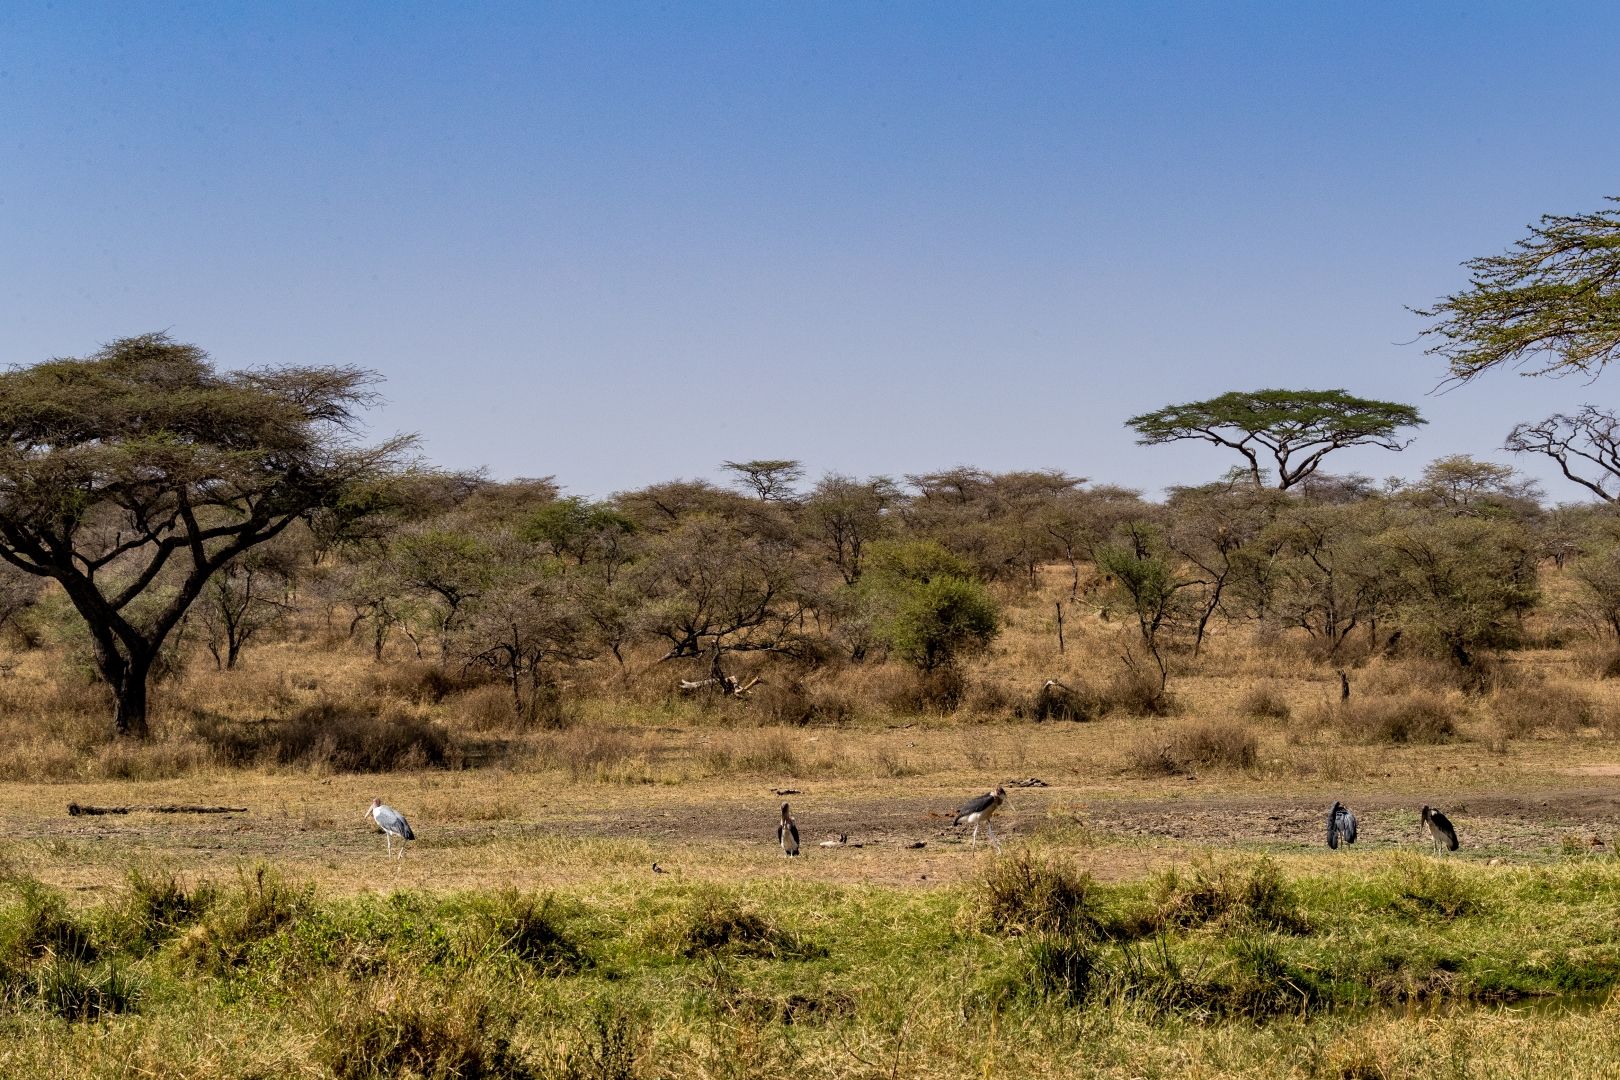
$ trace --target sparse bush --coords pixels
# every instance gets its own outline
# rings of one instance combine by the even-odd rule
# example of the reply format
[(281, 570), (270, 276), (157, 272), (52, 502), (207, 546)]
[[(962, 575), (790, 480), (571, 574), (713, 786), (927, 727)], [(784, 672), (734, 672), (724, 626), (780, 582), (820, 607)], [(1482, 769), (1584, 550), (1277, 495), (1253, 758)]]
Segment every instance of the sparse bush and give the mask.
[(490, 994), (475, 986), (441, 986), (415, 978), (393, 981), (374, 996), (357, 994), (341, 983), (329, 995), (337, 1000), (326, 1004), (314, 1057), (338, 1080), (369, 1080), (376, 1077), (513, 1078), (532, 1076), (512, 1044), (512, 1018), (497, 1007)]
[(902, 714), (944, 713), (952, 712), (961, 704), (967, 688), (966, 678), (958, 666), (953, 665), (928, 671), (918, 671), (899, 683), (885, 702), (892, 711)]
[(584, 965), (585, 958), (575, 943), (563, 932), (552, 897), (521, 893), (509, 887), (495, 894), (476, 906), (474, 955), (485, 958), (514, 957), (546, 973), (553, 974), (576, 970)]
[(1533, 690), (1517, 689), (1498, 692), (1491, 704), (1502, 737), (1510, 739), (1531, 737), (1540, 729), (1548, 729), (1567, 736), (1582, 728), (1598, 724), (1598, 710), (1590, 696), (1571, 687), (1559, 685), (1544, 685)]
[(1148, 732), (1138, 736), (1126, 753), (1131, 769), (1146, 775), (1175, 775), (1199, 768), (1252, 768), (1258, 760), (1258, 737), (1241, 722), (1226, 720), (1210, 720), (1187, 725), (1169, 732)]
[(273, 764), (323, 765), (342, 772), (383, 772), (403, 768), (446, 765), (451, 749), (450, 737), (440, 725), (409, 715), (373, 715), (328, 701), (304, 708), (289, 719), (244, 723), (231, 721), (207, 712), (197, 716), (192, 725), (193, 735), (211, 747), (221, 762), (232, 765)]
[(1413, 917), (1434, 916), (1449, 919), (1478, 913), (1482, 908), (1478, 882), (1464, 877), (1452, 864), (1410, 854), (1398, 855), (1390, 874), (1391, 882), (1395, 895), (1392, 905), (1396, 910)]
[(1090, 933), (1096, 929), (1095, 886), (1089, 874), (1079, 872), (1069, 862), (1055, 858), (1040, 858), (1026, 851), (997, 859), (991, 869), (979, 880), (974, 915), (981, 929), (1018, 934), (1040, 932), (1067, 935)]
[(1181, 760), (1191, 765), (1240, 769), (1254, 767), (1258, 756), (1258, 737), (1240, 722), (1211, 720), (1191, 725), (1179, 730), (1173, 744), (1173, 753)]
[(1332, 721), (1346, 738), (1365, 743), (1390, 743), (1428, 745), (1446, 742), (1456, 735), (1456, 713), (1452, 703), (1437, 694), (1414, 693), (1400, 698), (1355, 698), (1340, 704), (1332, 714)]
[(1058, 1000), (1068, 1004), (1077, 1004), (1085, 998), (1091, 986), (1098, 964), (1097, 947), (1094, 941), (1085, 935), (1072, 933), (1036, 933), (1025, 939), (1022, 958), (1030, 989), (1039, 997)]
[(34, 993), (46, 1008), (65, 1019), (79, 1021), (86, 1021), (133, 1010), (142, 990), (139, 980), (118, 966), (111, 964), (92, 966), (72, 956), (53, 956), (34, 973)]
[(296, 890), (285, 883), (279, 871), (262, 863), (251, 871), (241, 870), (235, 888), (227, 892), (209, 915), (182, 938), (178, 953), (181, 959), (201, 970), (223, 972), (243, 963), (251, 947), (296, 922), (312, 909), (314, 897), (312, 884)]
[(1147, 924), (1156, 930), (1172, 927), (1191, 928), (1212, 924), (1232, 926), (1241, 925), (1293, 933), (1303, 932), (1308, 925), (1292, 892), (1275, 861), (1262, 857), (1244, 871), (1239, 865), (1211, 863), (1195, 867), (1189, 875), (1173, 867), (1160, 875), (1155, 885), (1153, 908)]
[(615, 779), (639, 753), (638, 742), (625, 733), (602, 727), (582, 726), (566, 732), (544, 736), (535, 743), (533, 764), (542, 769), (554, 769), (567, 772), (572, 780), (592, 779), (600, 781)]
[(686, 958), (720, 955), (779, 957), (814, 954), (820, 951), (808, 946), (795, 935), (780, 930), (769, 920), (718, 889), (707, 889), (697, 895), (684, 910), (667, 919), (653, 931), (653, 940)]
[(145, 870), (134, 868), (127, 875), (127, 891), (117, 904), (107, 909), (103, 926), (106, 935), (117, 942), (120, 949), (140, 955), (151, 952), (192, 924), (209, 910), (217, 899), (217, 889), (208, 881), (188, 891), (173, 872), (165, 869)]
[(1240, 702), (1240, 707), (1244, 715), (1257, 719), (1285, 721), (1291, 718), (1292, 712), (1290, 704), (1276, 686), (1271, 684), (1263, 684), (1253, 687), (1245, 693)]

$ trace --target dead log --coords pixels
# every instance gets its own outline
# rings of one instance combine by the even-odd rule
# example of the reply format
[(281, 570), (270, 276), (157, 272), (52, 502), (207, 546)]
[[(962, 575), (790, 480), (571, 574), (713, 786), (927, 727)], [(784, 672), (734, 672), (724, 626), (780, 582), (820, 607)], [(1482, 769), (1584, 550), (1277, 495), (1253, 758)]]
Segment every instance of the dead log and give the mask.
[(83, 805), (76, 803), (69, 803), (67, 809), (70, 816), (124, 815), (132, 812), (213, 814), (226, 813), (246, 813), (249, 808), (222, 806), (175, 804), (109, 806)]
[(757, 677), (742, 685), (736, 676), (725, 676), (723, 677), (711, 677), (700, 680), (679, 680), (679, 690), (684, 693), (691, 693), (706, 690), (716, 690), (724, 696), (742, 696), (762, 680)]

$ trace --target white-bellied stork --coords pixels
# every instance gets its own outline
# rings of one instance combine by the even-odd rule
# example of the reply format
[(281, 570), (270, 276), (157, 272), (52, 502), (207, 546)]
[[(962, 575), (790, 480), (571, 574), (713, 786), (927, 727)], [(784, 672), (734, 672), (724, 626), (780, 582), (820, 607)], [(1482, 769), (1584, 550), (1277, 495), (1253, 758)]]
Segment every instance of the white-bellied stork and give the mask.
[(1336, 800), (1329, 811), (1327, 819), (1327, 844), (1332, 849), (1337, 849), (1341, 841), (1348, 844), (1355, 843), (1357, 836), (1357, 823), (1353, 812)]
[(981, 822), (988, 831), (989, 838), (999, 854), (1001, 849), (994, 835), (990, 819), (1006, 798), (1006, 793), (1003, 787), (997, 786), (985, 795), (972, 800), (959, 809), (954, 825), (974, 824), (974, 831), (970, 847), (975, 845)]
[(397, 836), (401, 839), (401, 850), (398, 857), (403, 859), (406, 841), (415, 839), (413, 831), (403, 815), (390, 807), (382, 804), (379, 798), (374, 798), (362, 818), (370, 818), (385, 834), (385, 841), (389, 856), (393, 854), (391, 848), (392, 839)]
[(1453, 851), (1458, 849), (1459, 843), (1455, 829), (1444, 814), (1425, 805), (1421, 812), (1422, 822), (1426, 828), (1434, 845), (1435, 855), (1441, 855), (1442, 849)]
[(781, 806), (781, 818), (777, 832), (779, 843), (786, 857), (797, 857), (800, 853), (799, 834), (794, 821), (789, 812), (789, 804), (785, 802)]

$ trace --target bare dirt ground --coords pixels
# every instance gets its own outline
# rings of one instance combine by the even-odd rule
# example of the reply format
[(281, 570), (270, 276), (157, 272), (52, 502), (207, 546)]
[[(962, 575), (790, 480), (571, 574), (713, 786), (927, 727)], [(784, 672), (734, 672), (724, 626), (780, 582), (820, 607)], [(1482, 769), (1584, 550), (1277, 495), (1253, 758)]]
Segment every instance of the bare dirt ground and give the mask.
[[(963, 880), (977, 873), (989, 845), (969, 846), (970, 828), (952, 826), (953, 810), (981, 788), (966, 774), (889, 779), (776, 780), (754, 776), (717, 777), (670, 785), (568, 784), (551, 777), (480, 772), (379, 777), (228, 774), (152, 783), (8, 785), (0, 812), (0, 860), (62, 887), (88, 892), (116, 887), (132, 864), (156, 861), (197, 876), (225, 877), (261, 858), (335, 893), (394, 888), (538, 887), (583, 877), (633, 879), (650, 874), (653, 862), (672, 873), (717, 880), (777, 874), (812, 880), (928, 887)], [(1128, 879), (1211, 850), (1260, 851), (1307, 859), (1331, 857), (1322, 840), (1325, 807), (1336, 796), (1355, 809), (1362, 824), (1356, 855), (1425, 845), (1418, 814), (1425, 799), (1446, 810), (1462, 834), (1462, 857), (1519, 861), (1557, 855), (1568, 842), (1600, 855), (1620, 844), (1620, 780), (1603, 773), (1577, 775), (1550, 762), (1497, 780), (1474, 769), (1443, 775), (1428, 792), (1408, 779), (1343, 791), (1324, 783), (1265, 783), (1234, 774), (1149, 781), (1111, 775), (1065, 784), (1051, 768), (1046, 786), (1011, 787), (1009, 805), (994, 821), (1003, 842), (1034, 838), (1068, 850), (1101, 879)], [(68, 817), (69, 801), (109, 804), (187, 802), (246, 805), (245, 814)], [(383, 839), (361, 817), (374, 791), (408, 814), (419, 837), (402, 861), (385, 861)], [(807, 855), (791, 864), (780, 857), (774, 834), (777, 805), (792, 804)], [(838, 848), (818, 845), (841, 834), (849, 841)], [(1024, 776), (1044, 771), (1036, 754)]]

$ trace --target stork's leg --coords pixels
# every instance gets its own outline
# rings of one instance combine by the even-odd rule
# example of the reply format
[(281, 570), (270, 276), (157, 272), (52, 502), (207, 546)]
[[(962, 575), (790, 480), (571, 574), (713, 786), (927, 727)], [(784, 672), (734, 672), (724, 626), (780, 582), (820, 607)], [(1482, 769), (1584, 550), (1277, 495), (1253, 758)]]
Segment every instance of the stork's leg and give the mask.
[(979, 829), (979, 825), (976, 821), (974, 832), (970, 843), (970, 847), (976, 846), (976, 842)]
[(385, 831), (385, 845), (387, 849), (387, 855), (392, 857), (391, 842), (392, 834)]
[(993, 827), (993, 823), (987, 821), (986, 826), (989, 838), (999, 854), (1001, 853), (1001, 849), (999, 843), (994, 836)]

